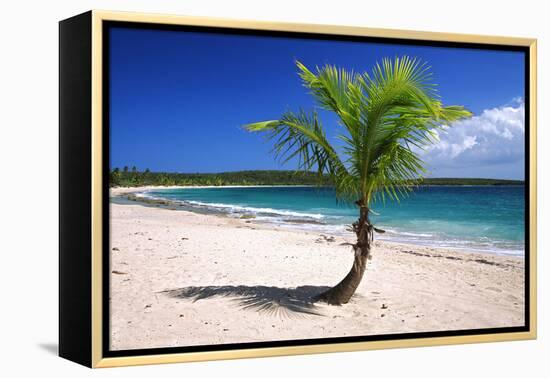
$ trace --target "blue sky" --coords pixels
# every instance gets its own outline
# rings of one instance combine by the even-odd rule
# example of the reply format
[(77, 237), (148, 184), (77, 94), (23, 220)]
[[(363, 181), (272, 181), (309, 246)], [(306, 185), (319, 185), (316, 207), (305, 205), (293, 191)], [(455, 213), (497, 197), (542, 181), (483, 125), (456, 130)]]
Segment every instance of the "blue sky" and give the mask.
[[(444, 104), (463, 104), (475, 114), (474, 118), (456, 125), (440, 136), (440, 143), (424, 153), (431, 177), (470, 177), (523, 178), (523, 139), (524, 53), (499, 51), (350, 42), (214, 34), (122, 28), (112, 28), (110, 35), (110, 111), (111, 167), (133, 166), (154, 171), (187, 172), (217, 172), (250, 169), (295, 169), (295, 164), (279, 165), (270, 153), (271, 146), (258, 135), (248, 133), (241, 129), (242, 124), (278, 118), (286, 110), (310, 109), (316, 104), (299, 80), (294, 61), (299, 60), (311, 68), (317, 65), (332, 64), (357, 71), (370, 70), (374, 63), (384, 58), (405, 55), (417, 57), (430, 65)], [(333, 138), (339, 130), (335, 117), (326, 111), (320, 113), (329, 138)]]

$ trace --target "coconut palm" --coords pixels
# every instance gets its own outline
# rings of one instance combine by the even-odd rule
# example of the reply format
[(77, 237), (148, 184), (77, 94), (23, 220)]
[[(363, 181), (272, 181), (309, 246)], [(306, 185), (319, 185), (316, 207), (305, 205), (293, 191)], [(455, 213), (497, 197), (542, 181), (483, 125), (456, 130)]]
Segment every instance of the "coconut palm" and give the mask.
[(274, 141), (274, 154), (284, 162), (297, 158), (300, 170), (317, 172), (319, 176), (328, 175), (333, 181), (337, 198), (354, 202), (359, 209), (359, 217), (351, 227), (358, 240), (353, 244), (354, 260), (351, 270), (338, 284), (320, 295), (318, 299), (337, 305), (347, 303), (360, 284), (370, 258), (374, 232), (384, 232), (374, 227), (369, 217), (371, 206), (375, 201), (396, 200), (405, 195), (421, 180), (426, 171), (424, 163), (418, 153), (426, 147), (438, 140), (438, 130), (455, 121), (472, 115), (461, 106), (443, 106), (438, 97), (435, 86), (431, 80), (430, 68), (416, 59), (402, 57), (391, 60), (387, 58), (374, 66), (371, 73), (355, 73), (329, 65), (318, 68), (313, 72), (300, 62), (296, 62), (301, 80), (314, 97), (320, 108), (334, 112), (337, 116), (341, 127), (337, 137), (341, 141), (336, 144), (329, 140), (316, 112), (286, 112), (280, 119), (250, 124), (245, 126), (248, 131), (265, 133), (268, 138)]

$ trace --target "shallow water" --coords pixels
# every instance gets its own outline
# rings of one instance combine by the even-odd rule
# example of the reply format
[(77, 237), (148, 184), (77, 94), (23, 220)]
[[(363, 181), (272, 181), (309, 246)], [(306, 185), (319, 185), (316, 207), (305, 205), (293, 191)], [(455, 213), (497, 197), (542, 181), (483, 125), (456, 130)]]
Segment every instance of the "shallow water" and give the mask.
[[(375, 236), (379, 239), (442, 247), (447, 247), (519, 255), (524, 254), (525, 220), (524, 186), (432, 186), (418, 188), (398, 203), (389, 201), (371, 206), (379, 215), (371, 215), (372, 223), (388, 232)], [(183, 203), (186, 207), (225, 213), (237, 217), (246, 216), (255, 217), (256, 221), (276, 223), (284, 227), (313, 229), (322, 232), (345, 234), (346, 227), (358, 217), (358, 210), (355, 205), (336, 201), (333, 188), (281, 187), (227, 187), (171, 189), (157, 189), (140, 194), (148, 197), (169, 199)]]

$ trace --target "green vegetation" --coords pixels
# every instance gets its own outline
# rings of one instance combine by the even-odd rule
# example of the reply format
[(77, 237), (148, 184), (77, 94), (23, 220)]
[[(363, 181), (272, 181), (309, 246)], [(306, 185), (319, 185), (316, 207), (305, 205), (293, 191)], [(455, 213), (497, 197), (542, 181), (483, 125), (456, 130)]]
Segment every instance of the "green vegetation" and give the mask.
[[(251, 185), (315, 185), (332, 186), (332, 179), (325, 173), (320, 181), (317, 173), (285, 170), (256, 170), (214, 173), (175, 173), (151, 172), (147, 169), (141, 172), (137, 169), (132, 171), (115, 168), (110, 173), (110, 187), (116, 187), (121, 186), (125, 187), (148, 186), (198, 186)], [(523, 185), (524, 181), (514, 180), (503, 180), (476, 178), (426, 178), (416, 183), (422, 185)]]
[(110, 172), (110, 186), (113, 187), (121, 186), (126, 187), (145, 186), (149, 185), (156, 186), (210, 186), (241, 185), (245, 186), (252, 185), (319, 185), (331, 185), (330, 177), (326, 176), (320, 182), (317, 175), (313, 173), (300, 172), (281, 170), (257, 170), (219, 173), (165, 173), (161, 172), (155, 173), (148, 170), (141, 172), (137, 171), (133, 172), (124, 172), (116, 168)]
[(419, 183), (426, 171), (424, 163), (416, 152), (437, 141), (436, 129), (472, 115), (461, 106), (443, 106), (430, 79), (429, 67), (407, 57), (393, 59), (384, 59), (381, 64), (376, 64), (371, 73), (355, 73), (327, 65), (313, 72), (297, 61), (298, 70), (304, 86), (310, 91), (319, 106), (334, 113), (338, 118), (341, 128), (338, 137), (342, 143), (342, 147), (334, 145), (329, 141), (316, 111), (285, 112), (278, 120), (265, 121), (245, 126), (249, 131), (262, 133), (274, 142), (274, 150), (278, 158), (288, 161), (298, 157), (300, 170), (317, 173), (319, 178), (330, 177), (338, 197), (354, 200), (359, 209), (359, 218), (351, 227), (358, 239), (354, 245), (354, 262), (350, 271), (340, 283), (320, 295), (318, 299), (337, 305), (347, 303), (355, 292), (364, 274), (371, 251), (373, 232), (377, 230), (368, 218), (372, 201), (388, 199), (397, 200), (410, 189), (410, 183)]
[(511, 185), (524, 185), (524, 180), (514, 180), (496, 179), (474, 178), (425, 178), (420, 181), (420, 185), (427, 185), (431, 186), (444, 185), (482, 185), (486, 186)]

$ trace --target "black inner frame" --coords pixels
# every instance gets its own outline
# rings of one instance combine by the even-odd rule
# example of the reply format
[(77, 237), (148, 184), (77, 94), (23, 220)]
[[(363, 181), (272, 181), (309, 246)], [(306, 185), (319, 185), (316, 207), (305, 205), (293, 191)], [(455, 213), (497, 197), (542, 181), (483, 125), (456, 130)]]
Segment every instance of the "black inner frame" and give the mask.
[[(394, 38), (337, 35), (313, 33), (253, 30), (232, 28), (176, 25), (115, 21), (102, 21), (103, 35), (102, 48), (103, 52), (102, 103), (103, 107), (102, 124), (103, 191), (102, 216), (103, 239), (102, 243), (103, 259), (102, 275), (103, 289), (102, 295), (103, 307), (102, 351), (104, 357), (118, 357), (229, 350), (326, 344), (407, 339), (497, 334), (517, 332), (528, 332), (530, 328), (530, 226), (530, 132), (530, 63), (529, 46), (510, 46), (490, 44), (432, 41), (426, 40), (411, 40)], [(121, 27), (133, 29), (166, 30), (184, 32), (193, 32), (227, 34), (249, 36), (279, 37), (324, 40), (333, 40), (408, 45), (524, 52), (525, 77), (524, 99), (526, 116), (525, 121), (526, 128), (524, 149), (525, 153), (525, 291), (525, 322), (524, 326), (410, 333), (294, 340), (224, 344), (121, 350), (110, 350), (110, 308), (109, 304), (110, 288), (110, 220), (109, 204), (110, 136), (109, 117), (110, 105), (109, 91), (110, 85), (110, 27)]]

